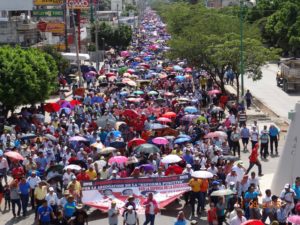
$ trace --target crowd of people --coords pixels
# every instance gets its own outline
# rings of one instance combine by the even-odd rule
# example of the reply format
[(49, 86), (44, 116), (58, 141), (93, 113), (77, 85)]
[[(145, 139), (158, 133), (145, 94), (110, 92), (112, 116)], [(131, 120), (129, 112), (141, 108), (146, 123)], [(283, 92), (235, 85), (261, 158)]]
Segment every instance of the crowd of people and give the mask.
[[(23, 215), (27, 217), (29, 205), (33, 209), (40, 224), (84, 224), (89, 218), (82, 201), (81, 181), (109, 179), (170, 176), (177, 174), (191, 174), (191, 179), (188, 184), (192, 189), (181, 197), (190, 208), (192, 218), (207, 211), (208, 224), (223, 224), (228, 216), (230, 225), (238, 225), (249, 219), (257, 219), (265, 223), (267, 218), (273, 223), (285, 224), (288, 216), (299, 212), (300, 188), (300, 179), (296, 178), (295, 185), (286, 184), (280, 196), (273, 195), (270, 190), (266, 190), (261, 202), (258, 197), (264, 194), (260, 188), (258, 176), (263, 176), (260, 161), (278, 155), (279, 129), (273, 125), (260, 128), (258, 122), (249, 123), (246, 112), (251, 106), (252, 96), (249, 90), (245, 96), (245, 103), (237, 104), (233, 95), (221, 91), (210, 75), (203, 68), (190, 68), (185, 60), (172, 61), (164, 58), (164, 53), (169, 50), (167, 42), (170, 38), (166, 31), (166, 26), (153, 11), (147, 10), (138, 28), (134, 30), (132, 44), (127, 51), (119, 51), (112, 49), (106, 52), (106, 59), (103, 66), (99, 72), (90, 67), (83, 67), (85, 82), (85, 88), (74, 85), (72, 99), (62, 97), (58, 102), (43, 104), (39, 107), (23, 107), (20, 113), (11, 115), (0, 139), (0, 171), (1, 175), (0, 190), (0, 205), (3, 197), (4, 212), (11, 210), (14, 217)], [(108, 213), (109, 225), (117, 225), (120, 213), (123, 217), (123, 224), (130, 225), (139, 224), (133, 197), (129, 197), (121, 213), (113, 200)], [(147, 200), (143, 203), (146, 215), (144, 225), (155, 223), (155, 216), (159, 211), (158, 204), (150, 193)], [(161, 158), (171, 154), (178, 155), (182, 160), (175, 164), (167, 165), (161, 164)], [(213, 175), (209, 178), (201, 178), (193, 176), (194, 171), (206, 171)], [(183, 225), (187, 224), (183, 210), (178, 215), (175, 225)], [(241, 154), (249, 154), (249, 168), (240, 160)], [(127, 157), (125, 163), (119, 163), (115, 158), (121, 156)], [(231, 72), (229, 67), (226, 78), (231, 83)], [(251, 170), (254, 165), (258, 165), (258, 174)], [(142, 165), (150, 165), (150, 169), (145, 169)], [(8, 175), (12, 177), (12, 181), (8, 180)], [(193, 220), (192, 224), (198, 223)]]

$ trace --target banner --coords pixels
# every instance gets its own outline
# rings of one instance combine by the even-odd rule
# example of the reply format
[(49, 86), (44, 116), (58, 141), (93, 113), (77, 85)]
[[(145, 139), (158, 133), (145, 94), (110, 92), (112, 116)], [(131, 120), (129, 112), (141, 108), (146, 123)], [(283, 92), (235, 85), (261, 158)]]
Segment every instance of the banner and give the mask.
[(37, 17), (63, 17), (64, 15), (63, 10), (59, 9), (40, 9), (36, 10), (32, 10), (32, 16)]
[(63, 4), (63, 0), (34, 0), (33, 4), (34, 2), (34, 5), (42, 6), (41, 5), (45, 6), (46, 5), (58, 5)]
[(68, 5), (69, 9), (89, 9), (90, 5), (89, 4), (89, 0), (67, 0)]
[(144, 212), (143, 202), (146, 200), (148, 192), (154, 193), (154, 198), (157, 202), (160, 208), (164, 207), (181, 196), (185, 192), (190, 190), (188, 183), (190, 177), (188, 173), (184, 175), (179, 175), (162, 177), (148, 178), (140, 178), (136, 179), (132, 178), (128, 178), (111, 180), (107, 180), (87, 181), (82, 183), (82, 192), (83, 196), (82, 201), (84, 204), (98, 209), (107, 213), (111, 205), (111, 201), (116, 201), (118, 209), (121, 209), (125, 204), (129, 195), (135, 196), (135, 202), (138, 214)]
[(52, 33), (64, 35), (65, 29), (65, 24), (60, 22), (47, 22), (46, 32), (50, 32)]

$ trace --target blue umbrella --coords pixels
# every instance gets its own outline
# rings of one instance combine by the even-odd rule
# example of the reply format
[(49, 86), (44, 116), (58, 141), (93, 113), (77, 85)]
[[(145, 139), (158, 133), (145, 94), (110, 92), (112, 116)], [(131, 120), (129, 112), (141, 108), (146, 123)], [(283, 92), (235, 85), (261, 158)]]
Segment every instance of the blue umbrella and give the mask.
[(149, 129), (151, 130), (160, 129), (167, 127), (166, 125), (163, 125), (159, 123), (153, 123), (149, 125)]
[(183, 68), (177, 65), (176, 65), (172, 68), (176, 71), (182, 71), (183, 69)]
[(122, 136), (120, 131), (112, 131), (110, 132), (109, 132), (107, 136), (110, 136), (111, 134), (115, 135), (113, 136), (117, 138)]
[(123, 91), (119, 93), (121, 96), (127, 96), (128, 94), (128, 92), (124, 91)]
[(94, 96), (91, 100), (92, 105), (93, 104), (98, 103), (103, 103), (104, 102), (103, 98), (102, 98), (98, 96)]
[(180, 144), (186, 142), (188, 142), (192, 139), (188, 138), (179, 138), (175, 140), (174, 143), (175, 144)]
[(198, 112), (197, 108), (196, 108), (192, 106), (187, 106), (189, 107), (185, 107), (184, 110), (185, 112), (190, 113), (197, 113)]
[(36, 134), (28, 133), (30, 134), (25, 134), (21, 136), (22, 141), (23, 140), (27, 140), (32, 139), (38, 136), (34, 135)]
[(180, 75), (178, 76), (176, 76), (175, 79), (179, 82), (181, 82), (185, 80), (186, 78), (184, 76)]
[(177, 140), (179, 138), (187, 138), (191, 139), (192, 138), (188, 135), (184, 134), (181, 134), (177, 136)]
[(65, 108), (61, 108), (59, 112), (61, 113), (59, 114), (64, 113), (68, 115), (72, 113), (71, 112), (72, 110), (70, 108), (64, 107)]

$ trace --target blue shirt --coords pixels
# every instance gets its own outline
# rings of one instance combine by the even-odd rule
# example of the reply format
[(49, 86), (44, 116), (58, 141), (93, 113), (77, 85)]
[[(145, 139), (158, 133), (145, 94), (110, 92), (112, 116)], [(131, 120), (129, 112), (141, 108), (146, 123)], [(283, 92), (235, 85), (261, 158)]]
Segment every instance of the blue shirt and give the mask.
[(249, 138), (250, 137), (250, 133), (249, 129), (245, 127), (246, 128), (242, 128), (241, 131), (241, 137), (244, 138)]
[(278, 136), (279, 132), (279, 130), (275, 127), (270, 127), (269, 130), (269, 135), (272, 136)]
[(45, 169), (47, 165), (47, 161), (46, 158), (43, 157), (43, 158), (38, 157), (36, 160), (36, 164), (37, 162), (39, 164), (41, 169)]
[(51, 218), (51, 214), (53, 211), (53, 209), (49, 206), (43, 207), (45, 206), (40, 206), (38, 209), (38, 214), (41, 222), (50, 222)]
[(64, 212), (65, 216), (70, 217), (72, 217), (76, 209), (76, 203), (74, 202), (71, 203), (67, 202), (64, 207)]
[(300, 186), (296, 186), (294, 183), (292, 189), (294, 190), (296, 194), (295, 198), (299, 200), (300, 200)]
[[(259, 193), (257, 192), (251, 192), (253, 193), (249, 192), (246, 192), (245, 195), (245, 199), (249, 200), (250, 199), (251, 200), (257, 197), (258, 197)], [(245, 202), (246, 207), (248, 207), (249, 203), (250, 202)]]
[(186, 225), (187, 223), (185, 219), (183, 220), (177, 220), (174, 225)]
[(188, 155), (185, 154), (183, 157), (183, 158), (187, 163), (192, 165), (193, 163), (193, 158), (190, 154)]
[(26, 183), (20, 183), (19, 185), (19, 189), (22, 195), (28, 195), (29, 194), (30, 186), (28, 182), (24, 182)]

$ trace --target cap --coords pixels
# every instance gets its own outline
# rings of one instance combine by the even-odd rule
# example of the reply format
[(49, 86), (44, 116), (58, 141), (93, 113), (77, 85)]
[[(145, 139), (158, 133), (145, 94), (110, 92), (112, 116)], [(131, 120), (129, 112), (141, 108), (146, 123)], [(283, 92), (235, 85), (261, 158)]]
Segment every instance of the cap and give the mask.
[(71, 178), (72, 180), (76, 180), (76, 176), (74, 174)]
[(288, 184), (285, 184), (284, 188), (290, 188), (290, 184), (286, 183)]
[(113, 170), (112, 173), (117, 173), (117, 170)]
[(132, 210), (133, 208), (132, 204), (131, 206), (130, 204), (127, 208), (128, 210)]
[(213, 180), (212, 185), (218, 185), (221, 184), (217, 181), (214, 181)]
[(49, 187), (49, 191), (54, 191), (54, 188), (53, 187)]
[(188, 168), (192, 168), (191, 164), (187, 164), (186, 167)]
[(195, 160), (200, 160), (200, 158), (198, 157), (196, 157)]
[(235, 205), (234, 203), (234, 208), (240, 208), (240, 205), (236, 203)]

